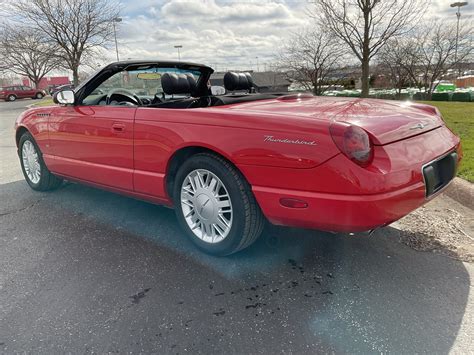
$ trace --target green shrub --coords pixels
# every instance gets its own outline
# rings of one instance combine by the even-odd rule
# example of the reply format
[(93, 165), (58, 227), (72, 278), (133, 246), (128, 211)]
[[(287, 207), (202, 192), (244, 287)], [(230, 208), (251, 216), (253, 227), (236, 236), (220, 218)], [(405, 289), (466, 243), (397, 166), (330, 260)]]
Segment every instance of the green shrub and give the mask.
[(396, 99), (399, 100), (407, 100), (411, 99), (411, 94), (406, 92), (403, 92), (399, 93), (398, 95), (398, 92), (395, 96)]
[(361, 93), (357, 91), (352, 91), (348, 93), (348, 96), (351, 97), (360, 97)]
[(429, 99), (429, 95), (427, 93), (421, 92), (417, 92), (413, 95), (413, 99), (416, 100), (427, 100)]
[(436, 92), (432, 93), (432, 100), (435, 101), (451, 101), (451, 99), (452, 93), (448, 92)]
[(452, 101), (468, 102), (473, 101), (474, 97), (473, 93), (466, 91), (464, 92), (454, 92), (452, 95)]
[(381, 99), (390, 100), (394, 100), (395, 98), (395, 94), (391, 93), (382, 93), (384, 94), (380, 94), (379, 97)]

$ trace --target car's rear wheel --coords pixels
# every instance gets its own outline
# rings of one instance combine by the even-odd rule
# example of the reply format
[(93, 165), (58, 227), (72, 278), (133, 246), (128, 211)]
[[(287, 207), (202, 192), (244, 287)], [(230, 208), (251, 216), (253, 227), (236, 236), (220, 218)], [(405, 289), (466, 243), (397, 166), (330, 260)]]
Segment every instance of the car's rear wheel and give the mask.
[(177, 173), (174, 188), (174, 198), (176, 215), (180, 224), (192, 241), (202, 250), (213, 255), (229, 255), (247, 247), (253, 243), (261, 233), (263, 228), (265, 219), (252, 193), (249, 185), (239, 171), (224, 159), (216, 155), (205, 153), (201, 153), (193, 156), (182, 164)]
[(14, 101), (18, 98), (16, 96), (12, 94), (13, 95), (9, 95), (8, 97), (8, 101)]
[(63, 180), (61, 178), (57, 177), (50, 172), (46, 166), (43, 159), (39, 148), (30, 133), (26, 132), (21, 137), (19, 143), (19, 153), (21, 166), (25, 179), (32, 189), (39, 191), (45, 191), (54, 189), (60, 186)]
[(44, 95), (41, 93), (37, 93), (35, 96), (36, 99), (42, 99)]

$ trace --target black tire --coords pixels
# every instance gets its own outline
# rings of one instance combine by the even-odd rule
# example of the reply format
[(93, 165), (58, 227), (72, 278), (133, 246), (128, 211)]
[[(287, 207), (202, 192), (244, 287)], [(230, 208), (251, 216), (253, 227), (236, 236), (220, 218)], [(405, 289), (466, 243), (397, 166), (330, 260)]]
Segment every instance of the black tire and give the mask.
[(43, 94), (38, 92), (35, 96), (34, 99), (41, 99), (45, 96)]
[(10, 95), (9, 95), (7, 99), (12, 102), (16, 100), (18, 98), (14, 95), (12, 94)]
[[(19, 143), (19, 153), (20, 163), (25, 179), (29, 185), (33, 190), (39, 191), (43, 191), (54, 190), (60, 186), (64, 180), (52, 174), (48, 169), (45, 164), (40, 150), (34, 139), (29, 132), (25, 132), (21, 137)], [(40, 177), (39, 182), (35, 183), (29, 178), (27, 173), (26, 173), (23, 161), (23, 146), (27, 141), (31, 142), (35, 148), (38, 155), (38, 161), (40, 165)]]
[[(177, 173), (174, 185), (173, 198), (175, 205), (175, 211), (179, 224), (191, 240), (195, 244), (202, 250), (207, 253), (214, 255), (223, 256), (232, 254), (249, 246), (259, 237), (264, 227), (265, 219), (251, 190), (250, 186), (240, 172), (230, 163), (221, 157), (210, 153), (201, 153), (193, 156), (184, 162), (179, 169)], [(197, 169), (204, 169), (209, 171), (218, 177), (225, 186), (230, 197), (233, 213), (231, 227), (227, 235), (223, 240), (216, 243), (210, 243), (203, 240), (196, 236), (186, 222), (181, 205), (181, 190), (184, 180), (188, 174)]]

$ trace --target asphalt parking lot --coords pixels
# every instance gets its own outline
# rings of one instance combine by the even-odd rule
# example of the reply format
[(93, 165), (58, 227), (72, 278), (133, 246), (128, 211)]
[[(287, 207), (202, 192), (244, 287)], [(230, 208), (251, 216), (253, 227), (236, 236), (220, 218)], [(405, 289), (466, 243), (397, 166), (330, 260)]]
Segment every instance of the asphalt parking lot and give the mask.
[(76, 184), (67, 184), (55, 192), (41, 193), (32, 191), (23, 179), (16, 154), (12, 128), (16, 117), (31, 101), (0, 102), (0, 353), (167, 353), (307, 353), (324, 352), (347, 353), (425, 353), (474, 352), (474, 298), (473, 293), (474, 265), (432, 253), (415, 251), (398, 242), (398, 230), (390, 226), (378, 231), (372, 237), (337, 235), (298, 229), (269, 227), (256, 244), (241, 253), (225, 258), (210, 257), (197, 251), (180, 231), (171, 210)]

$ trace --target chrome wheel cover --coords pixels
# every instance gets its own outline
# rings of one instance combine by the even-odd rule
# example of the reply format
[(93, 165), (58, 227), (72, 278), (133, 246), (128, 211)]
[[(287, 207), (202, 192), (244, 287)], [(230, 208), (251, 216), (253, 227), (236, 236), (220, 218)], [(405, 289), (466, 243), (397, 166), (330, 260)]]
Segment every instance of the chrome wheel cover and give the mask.
[(200, 239), (205, 242), (213, 244), (220, 242), (226, 238), (230, 231), (232, 226), (233, 212), (230, 196), (225, 186), (222, 182), (216, 175), (209, 171), (204, 169), (198, 169), (190, 172), (184, 179), (181, 189), (181, 206), (184, 218), (191, 231)]
[(27, 140), (23, 143), (22, 150), (22, 161), (25, 172), (28, 178), (31, 182), (35, 184), (39, 183), (41, 176), (41, 167), (39, 162), (39, 158), (38, 154), (34, 145), (31, 141)]

